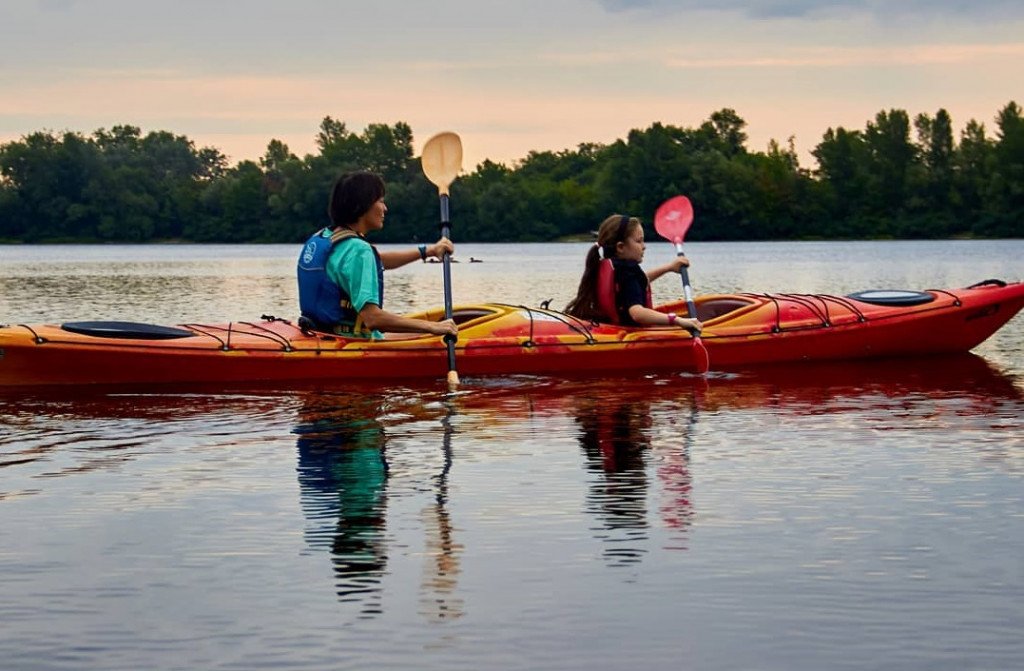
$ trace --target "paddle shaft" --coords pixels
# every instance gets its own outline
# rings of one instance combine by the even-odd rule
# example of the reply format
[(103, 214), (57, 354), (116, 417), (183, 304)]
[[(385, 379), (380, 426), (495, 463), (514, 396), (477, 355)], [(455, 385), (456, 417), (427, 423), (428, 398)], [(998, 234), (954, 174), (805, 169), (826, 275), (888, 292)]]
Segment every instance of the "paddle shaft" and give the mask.
[[(689, 279), (687, 266), (683, 265), (680, 269), (684, 295), (687, 305), (688, 317), (692, 319), (697, 318), (697, 312)], [(678, 257), (684, 256), (683, 248), (681, 242), (676, 242), (675, 246)], [(696, 329), (688, 329), (693, 337), (698, 337), (701, 333)]]
[[(446, 251), (442, 257), (445, 319), (452, 319), (453, 312), (452, 299), (451, 264), (450, 254)], [(445, 193), (440, 195), (440, 228), (441, 236), (450, 239), (451, 229), (449, 210), (449, 195)], [(455, 371), (455, 346), (456, 338), (450, 334), (444, 337), (447, 349), (449, 371)]]

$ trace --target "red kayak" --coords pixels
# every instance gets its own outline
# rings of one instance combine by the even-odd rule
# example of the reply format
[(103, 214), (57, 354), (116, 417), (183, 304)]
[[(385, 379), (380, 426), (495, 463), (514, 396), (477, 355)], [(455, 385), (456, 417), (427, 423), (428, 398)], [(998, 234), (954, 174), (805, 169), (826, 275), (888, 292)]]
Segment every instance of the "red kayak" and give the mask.
[[(351, 339), (302, 329), (295, 322), (269, 317), (262, 321), (219, 324), (183, 324), (171, 327), (129, 322), (75, 322), (56, 325), (0, 325), (0, 387), (51, 385), (213, 383), (217, 384), (331, 382), (441, 378), (447, 373), (447, 348), (440, 336), (398, 335), (380, 340)], [(707, 295), (696, 298), (698, 315), (705, 325), (701, 336), (714, 371), (788, 362), (916, 356), (966, 352), (986, 339), (1024, 308), (1024, 284), (989, 280), (964, 289), (917, 291), (869, 291), (847, 296), (795, 294), (747, 294)], [(453, 314), (461, 329), (455, 351), (460, 376), (524, 374), (591, 376), (619, 372), (691, 372), (700, 367), (692, 335), (672, 326), (636, 328), (586, 322), (553, 310), (497, 304), (458, 306)], [(664, 312), (686, 313), (684, 300), (657, 307)], [(424, 319), (442, 319), (442, 309), (412, 315)]]

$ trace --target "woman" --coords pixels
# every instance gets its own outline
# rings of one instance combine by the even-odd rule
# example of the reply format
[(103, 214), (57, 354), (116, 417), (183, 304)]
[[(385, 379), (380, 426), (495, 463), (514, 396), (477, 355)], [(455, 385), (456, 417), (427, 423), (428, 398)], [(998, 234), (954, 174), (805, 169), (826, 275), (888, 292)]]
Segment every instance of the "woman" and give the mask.
[(351, 337), (381, 338), (381, 332), (425, 333), (456, 336), (458, 328), (451, 319), (435, 322), (405, 317), (383, 310), (383, 272), (416, 261), (453, 253), (454, 247), (450, 240), (442, 238), (432, 245), (422, 244), (412, 250), (379, 252), (364, 239), (368, 232), (382, 229), (387, 208), (384, 201), (385, 186), (381, 177), (368, 171), (343, 174), (333, 185), (328, 211), (332, 224), (309, 238), (298, 260), (298, 278), (300, 305), (303, 321), (312, 328)]
[[(640, 266), (645, 251), (644, 231), (638, 218), (615, 214), (605, 219), (599, 228), (597, 243), (588, 251), (585, 270), (576, 296), (565, 309), (568, 314), (587, 320), (618, 323), (629, 326), (654, 325), (673, 325), (681, 328), (701, 330), (700, 320), (659, 312), (651, 308), (649, 287), (651, 282), (669, 272), (678, 272), (682, 266), (690, 264), (685, 257), (678, 256), (668, 263), (645, 273)], [(608, 310), (603, 309), (600, 282), (602, 257), (610, 262), (614, 273), (614, 314), (607, 314)]]

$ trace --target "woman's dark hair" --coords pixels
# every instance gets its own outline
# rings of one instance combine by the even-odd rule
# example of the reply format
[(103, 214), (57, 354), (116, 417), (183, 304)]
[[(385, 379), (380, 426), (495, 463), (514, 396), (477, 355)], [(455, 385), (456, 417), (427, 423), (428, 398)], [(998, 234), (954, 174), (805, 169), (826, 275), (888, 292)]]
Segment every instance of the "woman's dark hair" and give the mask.
[(329, 201), (328, 214), (333, 226), (351, 226), (379, 200), (385, 196), (385, 183), (379, 175), (363, 171), (342, 174), (334, 183)]
[(602, 257), (609, 259), (617, 257), (617, 244), (625, 241), (641, 224), (639, 219), (625, 215), (613, 214), (605, 219), (599, 227), (597, 242), (588, 251), (585, 263), (585, 269), (581, 279), (576, 297), (565, 308), (566, 313), (581, 319), (596, 321), (608, 318), (600, 309), (597, 298), (597, 289), (599, 270)]

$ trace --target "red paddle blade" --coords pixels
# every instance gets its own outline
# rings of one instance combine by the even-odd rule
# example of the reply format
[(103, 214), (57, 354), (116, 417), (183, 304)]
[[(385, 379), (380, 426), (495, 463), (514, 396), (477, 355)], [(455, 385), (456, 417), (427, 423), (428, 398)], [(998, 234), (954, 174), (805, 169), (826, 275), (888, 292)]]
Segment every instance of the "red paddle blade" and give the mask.
[(693, 209), (690, 200), (685, 196), (676, 196), (666, 201), (659, 206), (655, 215), (655, 228), (661, 236), (675, 243), (681, 243), (693, 220)]
[(699, 336), (693, 339), (694, 357), (694, 364), (695, 372), (702, 375), (708, 372), (710, 365), (710, 358), (705, 346)]

